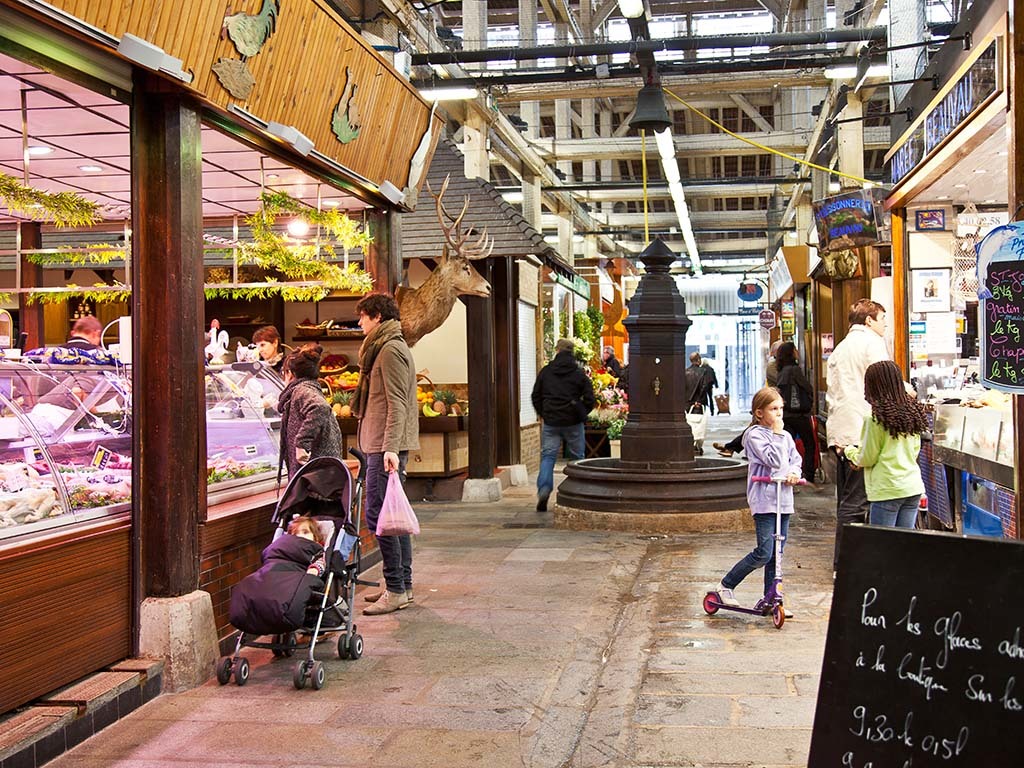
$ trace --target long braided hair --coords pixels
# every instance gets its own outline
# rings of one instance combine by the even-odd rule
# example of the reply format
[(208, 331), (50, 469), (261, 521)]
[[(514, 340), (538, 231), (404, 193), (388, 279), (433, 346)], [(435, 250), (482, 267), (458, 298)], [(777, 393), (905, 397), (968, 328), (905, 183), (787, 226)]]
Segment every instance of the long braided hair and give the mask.
[(905, 435), (920, 434), (928, 429), (925, 413), (922, 405), (906, 392), (900, 370), (893, 361), (885, 360), (874, 363), (865, 370), (865, 399), (871, 406), (873, 417), (895, 438)]

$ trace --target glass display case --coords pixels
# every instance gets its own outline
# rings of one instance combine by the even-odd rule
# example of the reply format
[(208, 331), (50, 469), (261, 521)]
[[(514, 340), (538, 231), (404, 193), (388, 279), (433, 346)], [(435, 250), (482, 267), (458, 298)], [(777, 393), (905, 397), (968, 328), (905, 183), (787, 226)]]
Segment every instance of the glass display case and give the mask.
[(131, 497), (131, 399), (130, 376), (124, 367), (21, 362), (0, 363), (0, 539), (128, 509)]
[[(0, 539), (129, 510), (131, 500), (132, 426), (131, 370), (123, 366), (68, 365), (27, 362), (0, 362)], [(259, 362), (208, 367), (205, 374), (209, 505), (243, 497), (271, 488), (277, 479), (280, 427), (277, 401), (284, 384), (270, 368)]]
[(260, 362), (209, 366), (206, 371), (206, 407), (209, 504), (214, 504), (256, 493), (273, 485), (277, 477), (280, 437), (280, 416), (276, 407), (284, 384), (272, 369)]

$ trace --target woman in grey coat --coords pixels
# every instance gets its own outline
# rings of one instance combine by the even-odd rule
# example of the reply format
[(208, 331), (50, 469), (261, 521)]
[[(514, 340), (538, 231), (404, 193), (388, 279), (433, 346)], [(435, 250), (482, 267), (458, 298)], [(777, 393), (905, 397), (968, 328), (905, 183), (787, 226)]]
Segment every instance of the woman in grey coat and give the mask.
[(278, 410), (281, 415), (281, 461), (291, 477), (304, 464), (311, 459), (320, 456), (342, 457), (342, 438), (337, 420), (323, 394), (318, 383), (320, 362), (323, 350), (319, 345), (309, 344), (289, 354), (284, 363), (284, 381), (286, 385), (279, 398)]

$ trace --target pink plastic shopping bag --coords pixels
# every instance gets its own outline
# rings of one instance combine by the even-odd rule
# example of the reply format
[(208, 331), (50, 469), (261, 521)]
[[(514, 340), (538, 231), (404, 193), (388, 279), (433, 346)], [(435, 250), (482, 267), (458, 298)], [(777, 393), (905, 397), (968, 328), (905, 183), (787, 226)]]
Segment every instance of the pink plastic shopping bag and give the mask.
[(377, 536), (415, 535), (420, 533), (420, 527), (415, 514), (405, 494), (397, 471), (389, 472), (386, 491), (381, 511), (379, 515), (376, 531)]

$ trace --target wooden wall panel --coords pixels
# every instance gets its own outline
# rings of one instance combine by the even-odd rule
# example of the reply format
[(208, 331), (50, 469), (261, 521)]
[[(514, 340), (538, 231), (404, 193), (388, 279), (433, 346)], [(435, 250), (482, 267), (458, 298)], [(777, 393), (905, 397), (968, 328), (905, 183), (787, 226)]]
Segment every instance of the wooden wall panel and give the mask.
[(0, 712), (5, 712), (130, 655), (130, 613), (131, 599), (130, 528), (126, 517), (38, 541), (0, 548), (0, 693)]
[[(53, 5), (119, 38), (126, 31), (153, 43), (184, 62), (184, 68), (194, 73), (193, 87), (210, 103), (223, 109), (235, 103), (260, 118), (294, 126), (314, 142), (316, 150), (378, 184), (387, 179), (401, 189), (407, 184), (410, 160), (428, 124), (430, 108), (403, 78), (322, 0), (282, 0), (276, 28), (260, 52), (246, 62), (257, 83), (247, 103), (238, 102), (222, 87), (210, 67), (220, 58), (241, 59), (228, 37), (221, 35), (226, 5), (205, 0), (183, 0), (173, 3), (156, 0), (53, 0)], [(331, 131), (331, 117), (344, 88), (347, 66), (357, 87), (354, 100), (363, 123), (358, 139), (343, 145)], [(258, 14), (262, 0), (241, 0), (230, 4), (232, 13)]]

